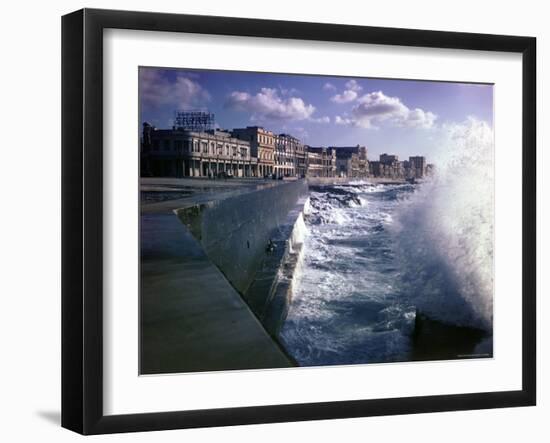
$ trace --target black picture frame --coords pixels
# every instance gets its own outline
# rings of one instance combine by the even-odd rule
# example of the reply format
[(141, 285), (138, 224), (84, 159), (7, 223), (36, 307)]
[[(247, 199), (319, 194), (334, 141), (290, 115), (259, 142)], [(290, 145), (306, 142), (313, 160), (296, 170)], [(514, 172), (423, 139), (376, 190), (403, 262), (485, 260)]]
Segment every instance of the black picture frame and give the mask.
[[(293, 421), (524, 406), (536, 404), (536, 38), (526, 37), (433, 31), (189, 15), (84, 9), (63, 16), (62, 21), (62, 426), (82, 434), (94, 434)], [(314, 403), (118, 415), (103, 415), (102, 275), (103, 261), (102, 159), (103, 115), (103, 30), (107, 28), (291, 39), (510, 52), (522, 54), (523, 78), (522, 199), (522, 390), (510, 391)]]

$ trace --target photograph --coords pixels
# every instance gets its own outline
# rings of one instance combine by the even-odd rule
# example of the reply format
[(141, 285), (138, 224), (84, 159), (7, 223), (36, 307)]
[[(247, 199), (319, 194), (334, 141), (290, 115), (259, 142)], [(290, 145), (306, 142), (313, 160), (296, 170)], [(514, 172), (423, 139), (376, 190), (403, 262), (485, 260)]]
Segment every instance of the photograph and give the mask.
[(139, 369), (141, 375), (198, 372), (376, 364), (493, 358), (494, 248), (494, 85), (490, 83), (218, 70), (146, 66), (138, 66), (139, 131), (139, 237)]

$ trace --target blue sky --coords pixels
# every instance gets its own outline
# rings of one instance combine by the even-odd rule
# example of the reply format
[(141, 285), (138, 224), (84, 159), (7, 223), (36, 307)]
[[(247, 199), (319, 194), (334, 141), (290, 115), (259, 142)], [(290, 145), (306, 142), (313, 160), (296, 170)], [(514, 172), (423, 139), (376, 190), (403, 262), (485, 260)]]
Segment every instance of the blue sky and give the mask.
[(207, 109), (214, 113), (218, 127), (228, 129), (250, 125), (259, 125), (278, 133), (289, 133), (314, 146), (346, 146), (359, 144), (368, 146), (369, 158), (374, 159), (384, 152), (398, 154), (402, 159), (414, 154), (437, 158), (440, 131), (449, 125), (460, 124), (470, 118), (485, 122), (493, 128), (493, 86), (463, 83), (283, 74), (175, 69), (140, 67), (140, 119), (160, 128), (170, 128), (175, 109)]

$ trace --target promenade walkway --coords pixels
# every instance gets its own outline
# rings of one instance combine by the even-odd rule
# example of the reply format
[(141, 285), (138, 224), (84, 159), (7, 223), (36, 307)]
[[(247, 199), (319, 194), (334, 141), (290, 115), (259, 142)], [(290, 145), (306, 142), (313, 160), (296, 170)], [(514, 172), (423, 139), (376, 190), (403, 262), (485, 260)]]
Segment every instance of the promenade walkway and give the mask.
[[(214, 199), (226, 198), (236, 193), (249, 192), (259, 186), (273, 186), (276, 182), (226, 180), (225, 186), (218, 186), (218, 181), (165, 179), (145, 179), (141, 188), (150, 194), (149, 203), (142, 204), (140, 221), (141, 275), (140, 309), (141, 315), (141, 373), (145, 374), (261, 368), (290, 367), (292, 363), (265, 330), (244, 301), (219, 270), (206, 256), (201, 247), (172, 211), (176, 208)], [(171, 200), (169, 195), (159, 195), (155, 201), (154, 192), (173, 193)]]

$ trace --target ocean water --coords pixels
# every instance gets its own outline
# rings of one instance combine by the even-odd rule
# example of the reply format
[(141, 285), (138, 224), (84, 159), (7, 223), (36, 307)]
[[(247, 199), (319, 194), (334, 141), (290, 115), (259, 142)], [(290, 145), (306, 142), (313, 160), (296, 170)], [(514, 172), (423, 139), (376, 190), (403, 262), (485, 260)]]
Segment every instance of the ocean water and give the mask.
[(400, 272), (392, 242), (392, 232), (388, 229), (400, 204), (415, 191), (412, 185), (380, 185), (376, 186), (357, 184), (355, 185), (318, 187), (311, 190), (309, 204), (305, 212), (305, 240), (302, 260), (296, 273), (292, 302), (280, 336), (285, 347), (301, 365), (344, 364), (406, 360), (409, 349), (409, 335), (414, 325), (416, 307), (400, 296), (397, 285)]
[(492, 355), (493, 291), (493, 217), (492, 137), (484, 128), (474, 128), (473, 132), (461, 132), (450, 137), (454, 147), (453, 156), (441, 163), (435, 176), (421, 184), (377, 185), (359, 182), (310, 188), (310, 199), (304, 211), (303, 256), (296, 272), (291, 305), (280, 334), (280, 341), (288, 352), (303, 366), (408, 361), (413, 353), (415, 321), (418, 312), (438, 322), (458, 328), (475, 328), (485, 335), (472, 351)]

